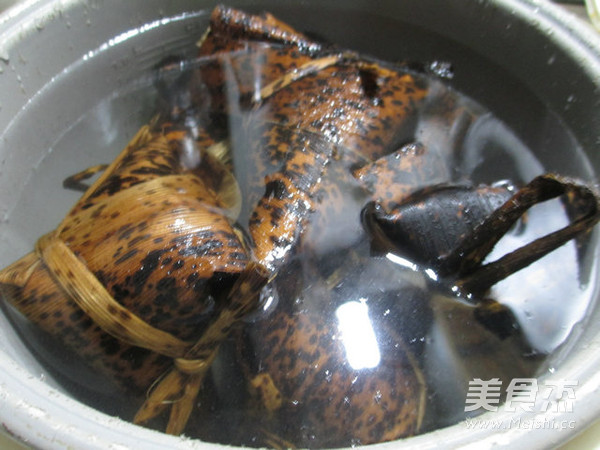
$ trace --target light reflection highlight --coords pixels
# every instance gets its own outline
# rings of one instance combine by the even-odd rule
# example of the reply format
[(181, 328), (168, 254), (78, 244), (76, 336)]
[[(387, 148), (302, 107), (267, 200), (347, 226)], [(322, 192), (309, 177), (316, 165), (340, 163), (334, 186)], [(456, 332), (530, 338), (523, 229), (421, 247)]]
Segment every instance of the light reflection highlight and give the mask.
[(397, 255), (392, 253), (387, 253), (386, 256), (387, 259), (394, 263), (417, 272), (418, 266), (409, 260), (408, 260)]
[(360, 301), (352, 301), (344, 304), (337, 308), (336, 313), (338, 324), (346, 354), (347, 361), (352, 368), (356, 370), (377, 367), (381, 359), (380, 351), (372, 324), (370, 320), (366, 303), (366, 299), (360, 299)]
[(432, 281), (438, 281), (438, 276), (434, 270), (432, 269), (427, 269), (426, 268), (425, 273)]

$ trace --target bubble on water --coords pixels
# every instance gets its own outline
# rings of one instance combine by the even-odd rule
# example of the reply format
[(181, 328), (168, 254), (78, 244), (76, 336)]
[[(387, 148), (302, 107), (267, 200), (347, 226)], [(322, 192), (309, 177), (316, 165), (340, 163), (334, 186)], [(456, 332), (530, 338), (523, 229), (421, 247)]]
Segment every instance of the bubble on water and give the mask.
[(451, 63), (446, 61), (435, 61), (429, 64), (428, 71), (429, 73), (442, 79), (451, 80), (454, 76), (454, 71), (453, 67)]
[(573, 103), (577, 100), (575, 96), (575, 95), (572, 94), (567, 97), (565, 107), (564, 105), (564, 109), (565, 111), (570, 110), (571, 107)]

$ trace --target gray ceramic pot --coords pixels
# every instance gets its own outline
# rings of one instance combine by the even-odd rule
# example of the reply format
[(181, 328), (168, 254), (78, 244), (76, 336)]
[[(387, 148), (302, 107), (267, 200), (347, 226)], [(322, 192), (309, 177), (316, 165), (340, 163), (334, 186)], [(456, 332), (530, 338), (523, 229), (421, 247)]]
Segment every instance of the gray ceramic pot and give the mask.
[[(34, 240), (58, 222), (77, 197), (67, 195), (49, 204), (46, 196), (55, 180), (36, 180), (36, 170), (61, 139), (80, 149), (89, 165), (99, 162), (98, 152), (105, 148), (118, 151), (148, 117), (147, 104), (126, 100), (108, 113), (90, 117), (84, 114), (115, 91), (132, 89), (132, 82), (167, 53), (189, 54), (190, 45), (205, 27), (213, 1), (112, 0), (23, 1), (0, 17), (0, 266), (5, 266), (29, 250)], [(376, 1), (368, 0), (299, 1), (237, 0), (229, 3), (251, 11), (268, 10), (300, 29), (312, 31), (333, 42), (389, 60), (452, 61), (456, 72), (451, 84), (476, 99), (505, 121), (548, 169), (593, 180), (600, 167), (600, 43), (596, 35), (550, 3), (539, 0), (436, 0)], [(0, 422), (7, 431), (37, 448), (203, 448), (211, 445), (169, 436), (125, 423), (71, 399), (45, 371), (2, 314), (0, 318)], [(564, 441), (596, 419), (600, 412), (600, 308), (591, 308), (571, 339), (558, 353), (562, 363), (554, 368), (550, 360), (546, 380), (578, 380), (574, 412), (512, 413), (490, 413), (482, 418), (501, 421), (498, 429), (470, 429), (462, 423), (397, 443), (381, 444), (381, 448), (402, 446), (428, 447), (470, 445), (525, 447), (548, 447)], [(513, 425), (517, 420), (568, 424), (563, 431)], [(590, 287), (595, 285), (597, 252), (594, 246), (588, 252), (586, 266)], [(68, 157), (55, 170), (58, 180), (81, 169), (82, 159), (70, 165)], [(70, 133), (71, 125), (84, 121), (87, 134)], [(34, 179), (37, 187), (34, 191), (25, 191)], [(24, 202), (32, 208), (17, 214)], [(597, 288), (591, 288), (591, 296), (596, 298)]]

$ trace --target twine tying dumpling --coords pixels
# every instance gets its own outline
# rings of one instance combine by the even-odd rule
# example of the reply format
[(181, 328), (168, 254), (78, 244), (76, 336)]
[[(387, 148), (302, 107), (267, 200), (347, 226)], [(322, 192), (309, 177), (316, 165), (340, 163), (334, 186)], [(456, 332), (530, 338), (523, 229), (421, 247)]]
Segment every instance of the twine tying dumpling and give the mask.
[(41, 237), (36, 243), (36, 253), (46, 266), (52, 277), (92, 320), (108, 334), (128, 344), (144, 348), (163, 355), (174, 358), (174, 367), (153, 389), (133, 420), (137, 423), (142, 423), (158, 415), (168, 406), (172, 407), (167, 433), (180, 434), (184, 429), (206, 372), (211, 365), (221, 341), (228, 333), (232, 325), (255, 306), (258, 293), (267, 281), (268, 273), (260, 264), (250, 262), (231, 290), (226, 307), (208, 328), (196, 344), (185, 342), (148, 324), (116, 301), (88, 268), (57, 235), (56, 230)]
[(91, 319), (106, 332), (116, 338), (129, 344), (144, 348), (174, 358), (182, 357), (190, 346), (187, 342), (182, 341), (168, 333), (151, 326), (116, 301), (88, 268), (54, 232), (42, 236), (37, 242), (35, 250), (39, 257), (43, 261), (52, 277)]
[(135, 423), (142, 423), (158, 415), (168, 406), (172, 406), (169, 422), (166, 429), (166, 433), (178, 435), (182, 432), (186, 424), (201, 385), (204, 375), (214, 360), (220, 343), (229, 333), (234, 324), (256, 307), (259, 293), (268, 280), (269, 272), (264, 266), (255, 262), (250, 262), (240, 276), (229, 293), (225, 307), (214, 321), (210, 324), (196, 344), (187, 351), (184, 358), (175, 359), (175, 367), (152, 391), (134, 418)]

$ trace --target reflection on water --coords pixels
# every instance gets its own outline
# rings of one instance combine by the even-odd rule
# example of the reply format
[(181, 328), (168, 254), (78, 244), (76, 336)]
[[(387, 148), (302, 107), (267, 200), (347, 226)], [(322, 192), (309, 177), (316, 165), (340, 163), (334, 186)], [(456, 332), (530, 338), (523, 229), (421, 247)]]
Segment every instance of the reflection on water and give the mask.
[(345, 350), (347, 360), (349, 364), (353, 369), (357, 370), (377, 367), (381, 359), (378, 343), (373, 327), (369, 317), (368, 307), (366, 303), (367, 299), (362, 298), (357, 301), (351, 301), (343, 304), (336, 309), (336, 315), (343, 345)]

